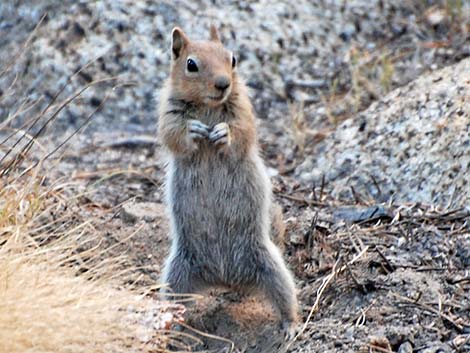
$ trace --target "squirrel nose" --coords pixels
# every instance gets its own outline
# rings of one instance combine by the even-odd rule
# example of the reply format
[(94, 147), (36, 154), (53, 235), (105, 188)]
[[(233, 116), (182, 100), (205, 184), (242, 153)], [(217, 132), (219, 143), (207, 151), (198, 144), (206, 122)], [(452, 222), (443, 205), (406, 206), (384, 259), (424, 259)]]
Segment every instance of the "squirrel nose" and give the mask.
[(215, 79), (215, 88), (221, 91), (225, 91), (230, 85), (230, 80), (228, 77), (224, 76), (220, 76)]

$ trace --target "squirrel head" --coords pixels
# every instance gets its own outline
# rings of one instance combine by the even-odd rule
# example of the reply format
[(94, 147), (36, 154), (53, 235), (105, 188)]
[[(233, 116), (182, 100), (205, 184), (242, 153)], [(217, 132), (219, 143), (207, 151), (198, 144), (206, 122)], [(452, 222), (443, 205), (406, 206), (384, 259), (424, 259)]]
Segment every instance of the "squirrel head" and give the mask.
[(235, 79), (237, 62), (232, 52), (226, 49), (221, 42), (219, 34), (215, 26), (211, 24), (210, 33), (210, 39), (206, 41), (191, 41), (181, 29), (176, 27), (172, 30), (171, 39), (171, 50), (172, 54), (171, 75), (172, 86), (175, 92), (182, 99), (198, 104), (208, 105), (212, 107), (222, 105), (230, 95), (232, 91)]

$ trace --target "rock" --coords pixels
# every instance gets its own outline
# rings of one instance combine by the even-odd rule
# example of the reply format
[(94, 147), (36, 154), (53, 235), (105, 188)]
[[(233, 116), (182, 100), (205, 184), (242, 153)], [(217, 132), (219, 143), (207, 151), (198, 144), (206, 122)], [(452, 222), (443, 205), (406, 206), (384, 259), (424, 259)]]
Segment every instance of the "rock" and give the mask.
[(377, 205), (378, 206), (364, 207), (342, 207), (337, 209), (333, 211), (333, 217), (335, 221), (343, 220), (343, 221), (356, 223), (359, 222), (374, 222), (380, 219), (392, 219), (388, 210), (381, 206)]
[[(387, 201), (392, 197), (396, 200), (406, 202), (436, 203), (444, 206), (450, 203), (456, 207), (470, 203), (470, 175), (468, 171), (470, 167), (470, 100), (470, 59), (464, 59), (460, 63), (421, 77), (404, 87), (396, 89), (355, 118), (349, 119), (339, 125), (335, 132), (317, 145), (311, 156), (296, 169), (296, 175), (307, 183), (320, 183), (319, 176), (325, 174), (329, 186), (333, 186), (333, 192), (336, 196), (353, 198), (351, 187), (360, 195), (382, 202)], [(310, 176), (311, 180), (304, 180)]]
[(430, 26), (435, 26), (439, 25), (448, 20), (448, 14), (446, 10), (441, 8), (435, 7), (431, 7), (425, 14), (425, 18), (427, 22)]
[(399, 346), (398, 353), (412, 353), (413, 351), (413, 347), (411, 343), (407, 341), (406, 341)]
[(302, 233), (298, 232), (292, 232), (290, 235), (290, 243), (294, 245), (304, 245), (305, 243), (305, 237)]
[(341, 31), (339, 35), (339, 36), (342, 40), (346, 42), (351, 40), (351, 39), (354, 35), (356, 33), (356, 29), (353, 23), (346, 23), (344, 27)]
[(165, 213), (165, 206), (159, 203), (145, 202), (130, 202), (123, 205), (121, 211), (121, 217), (124, 222), (131, 223), (135, 223), (140, 220), (147, 222), (153, 222), (158, 219), (164, 217)]

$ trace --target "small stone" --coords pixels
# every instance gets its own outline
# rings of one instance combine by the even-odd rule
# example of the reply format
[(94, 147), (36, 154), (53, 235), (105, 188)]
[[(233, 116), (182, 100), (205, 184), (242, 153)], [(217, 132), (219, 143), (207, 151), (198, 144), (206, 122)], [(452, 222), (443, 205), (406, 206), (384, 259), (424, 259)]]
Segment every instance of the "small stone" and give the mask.
[(404, 237), (400, 237), (399, 239), (398, 237), (397, 243), (397, 247), (402, 247), (405, 243), (406, 245), (407, 239)]
[(102, 102), (102, 100), (95, 96), (93, 96), (90, 100), (90, 105), (95, 108), (100, 106)]
[(347, 23), (343, 28), (340, 33), (339, 36), (342, 40), (346, 42), (348, 41), (355, 35), (356, 31), (356, 27), (351, 23)]
[(73, 27), (73, 31), (76, 36), (81, 37), (85, 36), (85, 31), (83, 27), (77, 22), (74, 22)]
[(447, 13), (445, 9), (438, 8), (434, 7), (432, 7), (425, 13), (425, 17), (428, 24), (432, 26), (436, 26), (441, 24), (447, 20)]
[(140, 220), (147, 222), (152, 222), (159, 218), (163, 216), (165, 212), (165, 208), (163, 204), (158, 203), (146, 202), (131, 202), (123, 205), (121, 212), (121, 217), (125, 223), (135, 223)]
[(290, 243), (296, 245), (304, 245), (305, 243), (304, 235), (303, 234), (298, 232), (295, 232), (290, 234)]
[(343, 342), (339, 340), (337, 340), (334, 342), (334, 346), (338, 348), (343, 346)]
[(354, 336), (355, 328), (354, 326), (350, 326), (350, 327), (346, 329), (345, 334), (345, 335), (349, 340), (353, 340)]
[(407, 341), (406, 341), (399, 346), (398, 353), (412, 353), (413, 351), (413, 347), (411, 343)]

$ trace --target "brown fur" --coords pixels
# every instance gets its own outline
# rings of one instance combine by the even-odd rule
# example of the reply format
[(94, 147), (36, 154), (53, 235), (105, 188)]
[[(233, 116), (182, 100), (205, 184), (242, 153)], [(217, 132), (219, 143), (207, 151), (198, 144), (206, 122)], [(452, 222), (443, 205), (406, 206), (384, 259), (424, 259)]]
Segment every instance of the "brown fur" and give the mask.
[[(159, 139), (169, 152), (169, 162), (167, 171), (166, 194), (171, 224), (172, 247), (161, 279), (177, 293), (201, 291), (210, 286), (223, 286), (243, 291), (254, 290), (264, 293), (281, 315), (284, 324), (291, 325), (297, 318), (297, 305), (294, 281), (272, 239), (278, 243), (284, 232), (280, 207), (272, 204), (271, 185), (257, 145), (254, 113), (244, 85), (238, 77), (231, 53), (223, 47), (216, 29), (212, 27), (209, 41), (190, 41), (180, 28), (175, 28), (172, 33), (172, 58), (171, 73), (160, 98)], [(197, 64), (197, 71), (192, 73), (188, 59)]]

